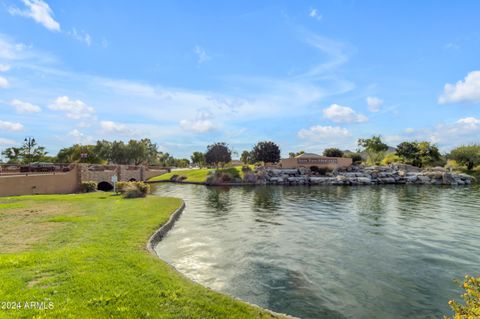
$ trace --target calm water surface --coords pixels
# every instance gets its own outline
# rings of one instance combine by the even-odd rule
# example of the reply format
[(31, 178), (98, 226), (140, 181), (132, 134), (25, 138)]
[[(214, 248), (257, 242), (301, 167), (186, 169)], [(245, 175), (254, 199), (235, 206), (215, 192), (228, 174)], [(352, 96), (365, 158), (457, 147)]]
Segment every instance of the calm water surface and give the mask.
[(159, 255), (189, 277), (218, 291), (224, 292), (273, 310), (305, 318), (442, 318), (442, 314), (451, 314), (447, 302), (462, 293), (454, 279), (462, 279), (465, 274), (480, 275), (480, 187), (380, 186), (350, 187), (261, 187), (225, 188), (190, 185), (161, 184), (156, 187), (156, 195), (182, 197), (188, 206), (180, 219), (164, 240), (156, 248)]

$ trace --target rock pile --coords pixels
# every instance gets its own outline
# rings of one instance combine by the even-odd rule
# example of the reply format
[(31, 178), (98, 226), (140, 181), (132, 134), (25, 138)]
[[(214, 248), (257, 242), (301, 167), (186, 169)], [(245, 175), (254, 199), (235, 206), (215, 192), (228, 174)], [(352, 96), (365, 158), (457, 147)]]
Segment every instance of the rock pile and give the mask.
[(263, 168), (256, 170), (256, 184), (262, 184), (285, 185), (364, 185), (387, 184), (416, 184), (439, 185), (468, 185), (472, 183), (473, 178), (466, 174), (452, 173), (441, 167), (430, 168), (423, 170), (413, 166), (402, 164), (395, 164), (387, 166), (353, 166), (343, 170), (336, 170), (321, 176), (312, 174), (308, 169), (283, 169)]

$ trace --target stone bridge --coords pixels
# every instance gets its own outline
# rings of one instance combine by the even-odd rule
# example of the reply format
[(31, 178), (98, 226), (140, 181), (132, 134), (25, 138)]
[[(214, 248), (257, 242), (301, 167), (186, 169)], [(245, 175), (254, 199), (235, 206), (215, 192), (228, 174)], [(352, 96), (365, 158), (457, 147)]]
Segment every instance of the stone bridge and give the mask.
[(161, 175), (170, 171), (171, 169), (159, 166), (133, 165), (105, 165), (75, 164), (48, 164), (40, 166), (30, 167), (26, 166), (5, 164), (0, 166), (0, 196), (30, 195), (35, 194), (49, 194), (72, 193), (78, 192), (82, 181), (93, 181), (97, 183), (99, 190), (110, 190), (113, 188), (112, 177), (116, 176), (118, 181), (145, 181), (155, 176)]
[(110, 190), (113, 188), (112, 177), (115, 175), (118, 181), (145, 181), (153, 177), (164, 174), (171, 170), (168, 168), (157, 166), (135, 165), (94, 165), (80, 164), (79, 167), (80, 181), (94, 181), (98, 183), (98, 190)]

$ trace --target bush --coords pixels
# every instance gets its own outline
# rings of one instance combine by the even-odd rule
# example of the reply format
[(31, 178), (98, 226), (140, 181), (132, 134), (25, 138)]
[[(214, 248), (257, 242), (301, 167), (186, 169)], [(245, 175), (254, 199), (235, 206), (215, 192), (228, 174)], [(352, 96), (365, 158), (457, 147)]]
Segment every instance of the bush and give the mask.
[(130, 198), (145, 197), (150, 191), (150, 185), (143, 182), (118, 182), (116, 185), (117, 192), (121, 194), (125, 198)]
[(94, 181), (83, 181), (85, 182), (81, 182), (81, 191), (85, 193), (91, 192), (95, 192), (97, 188), (97, 183)]
[(463, 305), (453, 300), (449, 301), (449, 304), (453, 311), (455, 315), (450, 319), (459, 319), (480, 318), (480, 277), (476, 278), (468, 276), (466, 276), (464, 282), (462, 286), (465, 290), (465, 293), (462, 295), (465, 305)]
[(337, 148), (328, 148), (324, 150), (323, 155), (327, 157), (342, 157), (344, 156), (344, 152)]
[(384, 165), (389, 165), (395, 163), (402, 163), (404, 162), (402, 158), (394, 153), (389, 153), (382, 159), (381, 164)]
[(452, 159), (463, 165), (465, 165), (470, 172), (475, 166), (480, 164), (480, 145), (470, 145), (466, 146), (464, 145), (453, 149), (449, 155), (449, 159)]
[(350, 158), (352, 158), (352, 162), (355, 163), (361, 163), (363, 159), (362, 158), (361, 154), (359, 153), (349, 153), (345, 155), (345, 157)]
[(326, 175), (327, 172), (331, 172), (331, 169), (325, 167), (311, 166), (310, 169), (311, 172), (315, 174), (322, 175)]
[(126, 186), (130, 183), (132, 182), (118, 182), (115, 184), (116, 190), (116, 192), (119, 193), (123, 193)]
[(234, 168), (229, 168), (231, 169), (218, 170), (211, 172), (207, 178), (206, 183), (209, 184), (221, 184), (226, 183), (237, 182), (241, 181), (241, 179), (238, 171)]

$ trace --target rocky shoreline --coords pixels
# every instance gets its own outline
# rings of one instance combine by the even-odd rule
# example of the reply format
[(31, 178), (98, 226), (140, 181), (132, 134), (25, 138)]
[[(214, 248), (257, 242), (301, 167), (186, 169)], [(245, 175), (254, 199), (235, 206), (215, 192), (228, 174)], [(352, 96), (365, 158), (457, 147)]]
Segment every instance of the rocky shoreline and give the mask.
[(255, 184), (266, 185), (366, 185), (389, 184), (405, 184), (428, 185), (470, 185), (474, 180), (474, 178), (466, 174), (453, 173), (441, 167), (429, 168), (422, 170), (416, 167), (403, 164), (383, 166), (352, 166), (346, 169), (328, 172), (323, 175), (316, 174), (307, 169), (301, 169), (258, 168), (255, 172)]

